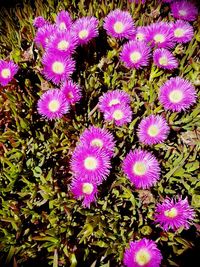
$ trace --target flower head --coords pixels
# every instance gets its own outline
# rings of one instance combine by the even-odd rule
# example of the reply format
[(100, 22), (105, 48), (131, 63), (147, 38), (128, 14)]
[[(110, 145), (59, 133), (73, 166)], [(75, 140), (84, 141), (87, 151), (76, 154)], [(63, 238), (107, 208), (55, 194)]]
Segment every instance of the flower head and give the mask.
[(65, 81), (61, 88), (62, 93), (63, 92), (70, 104), (74, 105), (76, 103), (81, 99), (81, 90), (79, 85), (70, 80), (66, 81)]
[(58, 89), (50, 89), (42, 95), (38, 102), (37, 107), (39, 114), (51, 120), (54, 119), (58, 119), (68, 112), (69, 108), (69, 104), (63, 93)]
[(104, 119), (107, 121), (114, 121), (114, 123), (118, 126), (122, 126), (130, 122), (131, 122), (132, 116), (132, 111), (129, 105), (122, 105), (118, 104), (118, 105), (111, 106), (110, 109), (104, 112)]
[(144, 238), (138, 241), (130, 242), (130, 245), (129, 243), (130, 248), (125, 250), (124, 257), (123, 261), (125, 266), (130, 267), (142, 267), (140, 266), (149, 267), (159, 267), (161, 263), (162, 259), (162, 255), (155, 242), (154, 241)]
[(48, 21), (47, 21), (41, 16), (39, 16), (35, 18), (33, 22), (33, 26), (36, 28), (40, 28), (44, 26), (45, 25), (49, 24)]
[(120, 60), (125, 63), (125, 64), (127, 68), (131, 68), (138, 69), (148, 65), (148, 63), (150, 55), (151, 50), (150, 49), (146, 43), (141, 41), (129, 41), (128, 43), (124, 44), (120, 57)]
[(0, 60), (0, 83), (2, 86), (6, 86), (13, 78), (15, 74), (16, 74), (18, 70), (18, 66), (11, 60), (10, 61)]
[(110, 12), (106, 17), (104, 21), (104, 25), (103, 26), (107, 33), (109, 35), (116, 38), (125, 38), (129, 39), (134, 37), (133, 36), (135, 35), (135, 28), (134, 23), (132, 17), (128, 11), (121, 11), (120, 9), (116, 9), (116, 10)]
[(138, 26), (136, 29), (135, 40), (138, 41), (142, 41), (146, 42), (147, 40), (147, 30), (148, 26)]
[(157, 204), (157, 206), (155, 210), (155, 222), (160, 224), (162, 228), (166, 231), (170, 229), (174, 230), (175, 231), (181, 227), (183, 227), (186, 229), (188, 229), (195, 215), (194, 211), (189, 205), (187, 198), (183, 199), (181, 198), (177, 199), (173, 198), (174, 199), (166, 198), (161, 204)]
[(59, 29), (59, 30), (64, 31), (62, 30), (66, 31), (64, 30), (70, 30), (70, 29), (72, 25), (72, 20), (69, 13), (66, 11), (63, 10), (61, 11), (57, 14), (56, 20), (56, 24)]
[(98, 20), (94, 17), (83, 17), (76, 20), (73, 25), (72, 28), (73, 33), (74, 33), (78, 40), (78, 44), (82, 45), (87, 43), (92, 39), (98, 36)]
[(177, 68), (178, 66), (178, 61), (172, 53), (166, 49), (162, 48), (158, 49), (156, 49), (153, 54), (153, 58), (154, 64), (160, 68), (165, 69), (171, 70)]
[(171, 6), (170, 4), (172, 14), (176, 19), (180, 19), (188, 21), (193, 21), (197, 18), (198, 12), (198, 10), (196, 6), (191, 2), (184, 0), (180, 1), (172, 1)]
[(129, 154), (125, 157), (122, 168), (124, 172), (130, 180), (135, 186), (137, 188), (147, 189), (156, 184), (156, 183), (160, 176), (160, 169), (159, 164), (156, 158), (149, 152), (143, 150), (137, 149), (136, 150), (129, 152)]
[(182, 20), (177, 20), (172, 26), (172, 33), (173, 31), (174, 40), (179, 43), (185, 43), (190, 42), (193, 37), (194, 33), (193, 27), (187, 22)]
[(41, 47), (46, 48), (47, 44), (49, 43), (51, 39), (54, 35), (56, 31), (56, 29), (55, 25), (45, 24), (45, 25), (39, 28), (38, 29), (36, 33), (35, 38), (34, 40), (36, 44), (38, 47), (43, 46)]
[(194, 86), (187, 80), (184, 79), (179, 77), (174, 77), (176, 78), (171, 78), (160, 88), (159, 99), (159, 100), (164, 107), (165, 109), (174, 111), (179, 112), (188, 108), (196, 101), (196, 94)]
[(43, 57), (42, 61), (43, 65), (43, 73), (46, 79), (52, 81), (53, 83), (58, 85), (59, 84), (69, 78), (70, 76), (73, 72), (75, 68), (75, 63), (71, 58), (67, 57), (63, 57), (59, 55), (51, 53), (46, 53)]
[(163, 142), (166, 139), (169, 132), (169, 127), (166, 121), (162, 116), (157, 115), (150, 115), (149, 117), (143, 118), (139, 125), (138, 129), (138, 133), (139, 141), (142, 143), (149, 145), (151, 145)]

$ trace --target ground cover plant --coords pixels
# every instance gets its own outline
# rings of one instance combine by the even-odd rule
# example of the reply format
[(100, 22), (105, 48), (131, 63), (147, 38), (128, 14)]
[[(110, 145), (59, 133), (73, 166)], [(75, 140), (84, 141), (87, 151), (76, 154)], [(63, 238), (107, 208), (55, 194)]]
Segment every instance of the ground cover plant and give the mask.
[(199, 128), (200, 120), (199, 96), (200, 76), (199, 50), (200, 32), (197, 2), (191, 1), (149, 0), (135, 1), (94, 0), (64, 1), (49, 0), (45, 1), (27, 1), (2, 2), (0, 14), (0, 230), (0, 266), (82, 266), (93, 267), (126, 266), (130, 267), (141, 266), (155, 267), (162, 266), (197, 266), (200, 250), (200, 226), (199, 222), (200, 200), (199, 159), (200, 132)]

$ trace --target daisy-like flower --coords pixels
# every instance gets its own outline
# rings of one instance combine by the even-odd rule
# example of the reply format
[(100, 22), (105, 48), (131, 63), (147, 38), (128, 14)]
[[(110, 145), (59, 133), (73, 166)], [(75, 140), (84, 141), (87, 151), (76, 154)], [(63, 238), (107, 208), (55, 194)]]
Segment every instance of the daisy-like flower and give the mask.
[(182, 20), (177, 20), (172, 26), (172, 33), (173, 31), (174, 40), (179, 43), (185, 43), (190, 42), (193, 37), (194, 33), (193, 27), (187, 22)]
[(157, 115), (150, 115), (149, 117), (143, 118), (139, 125), (138, 129), (138, 133), (139, 141), (142, 143), (149, 145), (151, 145), (163, 142), (167, 138), (169, 131), (169, 127), (166, 120), (161, 116)]
[(161, 204), (157, 204), (155, 211), (155, 222), (160, 224), (162, 228), (166, 231), (170, 229), (174, 230), (175, 231), (181, 227), (188, 229), (193, 220), (195, 216), (195, 212), (194, 211), (190, 206), (188, 202), (187, 198), (183, 199), (180, 196), (179, 199), (172, 198), (174, 199), (166, 198)]
[(98, 147), (104, 150), (109, 156), (110, 157), (112, 157), (114, 152), (114, 148), (115, 144), (113, 136), (108, 130), (99, 128), (100, 127), (91, 126), (83, 132), (80, 138), (81, 145), (84, 146), (89, 146)]
[(81, 176), (90, 179), (98, 184), (109, 175), (110, 163), (110, 159), (108, 155), (101, 149), (97, 147), (89, 146), (88, 147), (82, 146), (78, 146), (73, 153), (71, 161), (71, 169), (75, 175), (76, 177)]
[(131, 101), (130, 96), (129, 94), (124, 91), (120, 90), (115, 90), (113, 91), (109, 91), (103, 94), (99, 99), (99, 103), (98, 105), (101, 112), (103, 112), (108, 111), (111, 107), (120, 104), (121, 106), (121, 104), (125, 105), (129, 105)]
[(184, 79), (180, 77), (174, 77), (176, 78), (171, 77), (164, 85), (161, 86), (159, 96), (159, 100), (164, 107), (165, 109), (170, 110), (177, 112), (179, 112), (188, 108), (196, 101), (196, 94), (194, 86), (187, 80)]
[(91, 202), (95, 202), (97, 193), (97, 187), (96, 183), (95, 183), (89, 179), (75, 178), (72, 181), (71, 186), (71, 190), (74, 195), (75, 198), (78, 199), (83, 199), (83, 206), (86, 207), (90, 207)]
[(124, 257), (123, 261), (125, 266), (130, 267), (142, 267), (140, 266), (147, 267), (159, 267), (161, 263), (162, 259), (162, 255), (160, 251), (157, 247), (157, 244), (152, 240), (148, 240), (150, 239), (143, 238), (143, 239), (129, 243), (129, 248), (125, 250)]
[(66, 81), (65, 81), (61, 88), (61, 90), (64, 94), (71, 105), (73, 105), (78, 102), (81, 98), (81, 90), (79, 85), (70, 80)]
[(16, 73), (17, 73), (18, 69), (18, 67), (12, 60), (8, 61), (0, 60), (0, 83), (2, 86), (6, 86), (13, 78)]
[(147, 39), (147, 30), (148, 26), (138, 26), (136, 29), (135, 40), (138, 41), (146, 41)]
[(167, 49), (161, 48), (160, 49), (156, 49), (153, 54), (153, 58), (154, 64), (160, 68), (165, 69), (171, 70), (177, 68), (179, 63), (175, 56), (169, 51)]
[(43, 73), (46, 79), (52, 81), (53, 83), (58, 85), (59, 83), (64, 81), (70, 77), (70, 76), (73, 72), (75, 68), (75, 63), (71, 58), (67, 57), (63, 57), (59, 55), (51, 53), (46, 53), (43, 57), (42, 62), (44, 67), (43, 69)]
[(49, 53), (53, 53), (62, 57), (70, 56), (74, 51), (77, 45), (77, 38), (73, 35), (67, 30), (63, 31), (57, 31), (53, 37), (52, 37), (50, 42), (47, 45), (47, 52)]
[(130, 122), (131, 122), (132, 118), (132, 111), (130, 107), (131, 106), (125, 105), (118, 105), (120, 104), (113, 106), (112, 105), (110, 109), (104, 112), (104, 119), (107, 121), (114, 121), (114, 123), (118, 126), (122, 126)]
[(129, 152), (129, 153), (125, 158), (122, 166), (123, 170), (126, 175), (135, 186), (136, 188), (141, 189), (145, 189), (149, 188), (154, 185), (155, 185), (160, 176), (160, 169), (159, 164), (156, 158), (149, 152), (140, 149), (136, 149), (136, 150)]
[(70, 29), (72, 26), (72, 20), (70, 14), (66, 11), (63, 10), (61, 11), (57, 14), (56, 20), (56, 24), (60, 31), (61, 30), (70, 30)]
[(150, 54), (151, 51), (149, 47), (145, 42), (139, 41), (129, 41), (128, 43), (124, 44), (120, 55), (120, 60), (125, 64), (127, 68), (131, 68), (138, 69), (148, 65)]
[(73, 33), (74, 33), (78, 40), (78, 44), (82, 45), (87, 43), (92, 39), (98, 36), (98, 20), (94, 17), (83, 17), (76, 20), (73, 25), (72, 28)]
[(42, 95), (38, 102), (37, 107), (39, 114), (51, 120), (54, 119), (58, 119), (68, 112), (69, 108), (69, 104), (63, 93), (58, 89), (50, 89)]
[(135, 28), (134, 23), (132, 17), (128, 11), (123, 11), (119, 9), (117, 9), (115, 10), (110, 12), (106, 17), (104, 21), (104, 25), (103, 26), (107, 33), (109, 35), (115, 38), (125, 38), (129, 39), (134, 37), (133, 36), (135, 35)]
[(40, 28), (43, 27), (43, 26), (48, 24), (48, 20), (47, 22), (42, 16), (39, 16), (35, 18), (33, 22), (33, 26), (36, 28)]
[(38, 29), (36, 33), (35, 38), (34, 40), (36, 44), (38, 47), (43, 46), (41, 47), (46, 48), (47, 44), (49, 43), (51, 39), (54, 35), (56, 31), (56, 29), (55, 25), (45, 24), (45, 25), (39, 28)]
[(169, 48), (167, 49), (174, 47), (175, 43), (172, 32), (171, 33), (171, 28), (169, 24), (165, 22), (156, 22), (158, 23), (154, 23), (148, 26), (146, 30), (147, 30), (147, 42), (149, 42), (154, 46), (158, 48)]
[(198, 13), (198, 9), (197, 8), (193, 3), (188, 1), (183, 0), (181, 1), (172, 1), (171, 6), (170, 4), (172, 14), (174, 18), (179, 19), (185, 20), (188, 21), (194, 21), (197, 17)]

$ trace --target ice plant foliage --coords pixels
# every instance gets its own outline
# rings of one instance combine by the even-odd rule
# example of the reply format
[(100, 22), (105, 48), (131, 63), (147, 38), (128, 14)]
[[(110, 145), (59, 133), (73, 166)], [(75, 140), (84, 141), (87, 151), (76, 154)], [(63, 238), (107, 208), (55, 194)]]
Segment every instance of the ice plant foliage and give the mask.
[(174, 40), (178, 43), (185, 43), (190, 42), (193, 37), (194, 33), (193, 27), (187, 22), (182, 20), (178, 20), (172, 25), (172, 29)]
[(68, 80), (64, 82), (61, 87), (61, 90), (71, 105), (73, 105), (77, 103), (81, 98), (81, 89), (79, 85), (70, 80)]
[(171, 8), (172, 15), (177, 19), (180, 19), (188, 21), (194, 21), (197, 17), (198, 13), (198, 9), (197, 8), (192, 2), (184, 0), (180, 0), (182, 1), (172, 1), (170, 6)]
[(0, 85), (5, 86), (12, 80), (14, 76), (17, 72), (18, 71), (18, 67), (11, 59), (10, 61), (0, 60)]
[(158, 49), (156, 49), (153, 54), (153, 58), (154, 64), (160, 68), (170, 70), (174, 69), (178, 67), (178, 61), (172, 53), (166, 49), (162, 48)]
[(72, 20), (70, 14), (66, 11), (63, 10), (61, 11), (57, 14), (56, 20), (56, 24), (59, 29), (59, 30), (63, 31), (67, 30), (71, 30), (70, 29), (72, 25)]
[(123, 259), (124, 265), (127, 267), (142, 267), (140, 266), (147, 267), (160, 267), (160, 266), (162, 259), (162, 255), (160, 251), (157, 247), (157, 245), (153, 240), (149, 240), (149, 239), (144, 238), (138, 241), (130, 242), (129, 247), (125, 251)]

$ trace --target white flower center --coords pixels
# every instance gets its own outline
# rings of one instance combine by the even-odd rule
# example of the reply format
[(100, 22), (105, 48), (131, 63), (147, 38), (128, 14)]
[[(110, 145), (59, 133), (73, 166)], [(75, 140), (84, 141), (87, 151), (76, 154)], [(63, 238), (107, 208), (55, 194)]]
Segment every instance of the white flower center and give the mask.
[(117, 104), (121, 104), (120, 103), (119, 99), (113, 99), (110, 101), (108, 106), (110, 107)]
[(122, 22), (118, 21), (114, 24), (114, 28), (115, 32), (119, 34), (123, 32), (124, 30), (124, 26)]
[(143, 41), (144, 39), (144, 34), (140, 33), (137, 33), (136, 35), (136, 39), (140, 41)]
[(159, 64), (165, 66), (167, 66), (168, 62), (168, 58), (165, 56), (163, 56), (159, 58)]
[(157, 43), (163, 43), (165, 40), (165, 38), (163, 34), (156, 34), (154, 37), (154, 41)]
[(94, 187), (93, 184), (89, 183), (83, 183), (82, 188), (82, 192), (85, 194), (90, 195), (93, 191)]
[(98, 162), (96, 158), (91, 156), (87, 157), (84, 161), (84, 165), (86, 169), (91, 170), (95, 170), (97, 168), (98, 164)]
[(138, 62), (141, 58), (142, 56), (140, 52), (136, 51), (134, 53), (133, 51), (130, 55), (130, 58), (133, 63), (134, 63)]
[(178, 213), (177, 209), (173, 207), (173, 208), (170, 209), (165, 211), (164, 214), (165, 216), (171, 218), (175, 218), (178, 214)]
[(60, 104), (58, 100), (53, 100), (49, 102), (48, 107), (51, 112), (55, 112), (59, 110)]
[(149, 262), (151, 258), (151, 256), (149, 252), (145, 249), (141, 249), (136, 253), (135, 258), (135, 260), (139, 266), (144, 266), (149, 263)]
[(113, 112), (113, 116), (112, 117), (116, 120), (120, 120), (124, 117), (124, 113), (120, 110), (116, 110)]
[(177, 28), (174, 32), (174, 36), (177, 37), (183, 37), (185, 35), (185, 31), (181, 28)]
[(183, 98), (183, 94), (181, 90), (175, 89), (176, 90), (172, 90), (169, 95), (169, 98), (172, 103), (179, 103)]
[(56, 61), (52, 64), (52, 69), (54, 73), (58, 74), (62, 74), (63, 73), (65, 68), (64, 69), (64, 64), (62, 62)]
[(59, 50), (67, 50), (67, 49), (69, 46), (69, 42), (65, 40), (63, 40), (59, 42), (57, 46)]
[(179, 10), (179, 14), (182, 16), (186, 16), (187, 13), (186, 10)]
[(141, 176), (145, 174), (147, 170), (145, 163), (140, 161), (139, 163), (139, 161), (135, 163), (133, 167), (133, 173), (140, 176), (141, 174)]
[(96, 146), (102, 148), (103, 147), (103, 143), (101, 139), (97, 138), (96, 138), (92, 140), (91, 143), (92, 146)]
[(11, 76), (11, 72), (9, 68), (6, 68), (1, 71), (1, 76), (5, 79), (10, 77)]
[(80, 31), (78, 35), (80, 39), (84, 39), (88, 37), (89, 33), (88, 30), (84, 29)]
[(154, 137), (158, 135), (159, 131), (159, 129), (157, 125), (151, 125), (148, 129), (148, 134), (149, 136)]
[(59, 25), (60, 30), (66, 30), (67, 28), (65, 23), (63, 22), (62, 21)]

